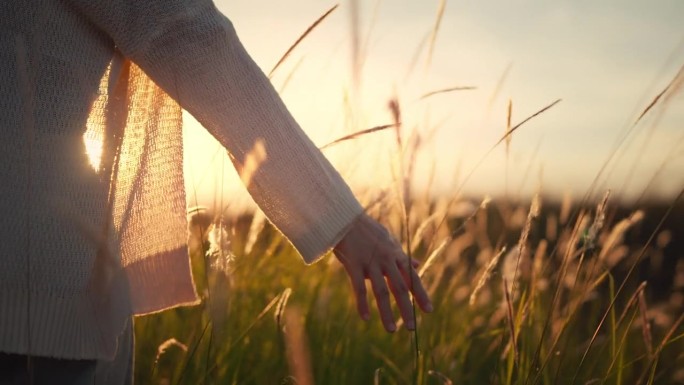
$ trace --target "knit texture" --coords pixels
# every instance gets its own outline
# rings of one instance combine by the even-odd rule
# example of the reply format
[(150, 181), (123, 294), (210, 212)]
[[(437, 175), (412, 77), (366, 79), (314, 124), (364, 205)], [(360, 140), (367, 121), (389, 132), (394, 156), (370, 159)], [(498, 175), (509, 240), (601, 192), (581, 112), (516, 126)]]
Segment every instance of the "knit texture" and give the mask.
[(224, 145), (257, 204), (298, 250), (306, 263), (311, 263), (335, 246), (362, 209), (343, 180), (298, 126), (263, 73), (245, 51), (229, 21), (207, 0), (11, 0), (0, 3), (0, 120), (3, 138), (0, 147), (0, 216), (0, 258), (0, 351), (78, 359), (112, 359), (118, 336), (131, 314), (143, 314), (197, 302), (186, 247), (187, 230), (185, 193), (183, 189), (181, 107), (189, 111)]

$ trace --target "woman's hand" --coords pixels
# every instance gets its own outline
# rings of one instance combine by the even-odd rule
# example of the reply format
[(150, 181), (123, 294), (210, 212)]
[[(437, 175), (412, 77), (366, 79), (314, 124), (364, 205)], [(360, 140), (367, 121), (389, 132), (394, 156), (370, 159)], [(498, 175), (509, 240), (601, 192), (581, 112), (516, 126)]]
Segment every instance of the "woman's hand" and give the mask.
[(370, 279), (378, 310), (385, 328), (389, 333), (397, 330), (390, 304), (390, 292), (393, 294), (407, 329), (412, 330), (416, 328), (409, 293), (412, 293), (421, 309), (426, 312), (431, 312), (433, 308), (430, 300), (415, 269), (417, 262), (412, 260), (409, 264), (409, 258), (403, 251), (400, 245), (388, 232), (383, 226), (366, 214), (362, 214), (355, 221), (345, 236), (334, 248), (334, 253), (343, 265), (348, 273), (356, 299), (359, 314), (364, 320), (368, 320), (370, 316), (366, 293), (365, 279)]

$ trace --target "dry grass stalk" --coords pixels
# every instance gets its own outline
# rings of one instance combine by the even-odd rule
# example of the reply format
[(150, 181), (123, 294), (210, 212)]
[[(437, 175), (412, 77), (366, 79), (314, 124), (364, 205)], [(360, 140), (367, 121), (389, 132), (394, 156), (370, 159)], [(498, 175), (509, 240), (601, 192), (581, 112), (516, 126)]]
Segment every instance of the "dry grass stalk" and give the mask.
[(154, 360), (155, 365), (157, 364), (160, 358), (168, 349), (172, 347), (176, 347), (180, 349), (186, 353), (188, 352), (188, 347), (174, 338), (170, 338), (158, 346), (157, 353)]
[[(597, 206), (596, 213), (592, 224), (589, 228), (585, 237), (583, 247), (578, 251), (579, 258), (579, 262), (570, 261), (564, 278), (566, 287), (572, 292), (575, 288), (579, 280), (587, 250), (594, 249), (600, 230), (604, 227), (608, 201), (610, 196), (611, 191), (607, 190), (603, 198)], [(573, 300), (568, 304), (567, 309), (573, 309), (569, 314), (574, 314), (575, 310), (584, 300), (589, 291), (585, 289)], [(587, 283), (595, 273), (593, 267), (588, 274)]]
[(279, 94), (282, 94), (287, 87), (294, 76), (295, 72), (296, 73), (303, 62), (305, 56), (302, 56), (293, 66), (283, 81), (278, 91)]
[[(678, 72), (668, 85), (653, 99), (636, 119), (632, 125), (626, 128), (619, 139), (615, 144), (608, 157), (595, 177), (591, 185), (591, 189), (585, 196), (589, 196), (593, 191), (599, 180), (605, 173), (609, 166), (614, 166), (620, 162), (612, 162), (621, 147), (622, 147), (633, 132), (638, 123), (658, 104), (664, 104), (662, 112), (667, 105), (681, 89), (684, 82), (684, 66), (682, 66)], [(627, 181), (631, 178), (631, 172), (628, 176)], [(650, 136), (648, 136), (646, 141), (650, 140)]]
[(543, 260), (547, 250), (548, 244), (548, 240), (542, 239), (536, 249), (535, 254), (533, 258), (532, 271), (532, 290), (535, 290), (538, 280), (541, 276), (543, 264)]
[(418, 273), (421, 278), (427, 270), (429, 268), (433, 265), (435, 260), (440, 256), (452, 239), (451, 237), (446, 238), (448, 239), (443, 240), (435, 250), (428, 257)]
[(231, 350), (241, 342), (264, 316), (278, 303), (282, 295), (282, 293), (272, 299), (266, 306), (257, 316), (251, 323), (233, 342), (228, 349)]
[(581, 210), (576, 219), (574, 226), (572, 230), (569, 234), (566, 233), (564, 238), (565, 244), (565, 250), (557, 255), (564, 261), (574, 258), (578, 254), (577, 249), (578, 241), (584, 233), (585, 229), (587, 229), (589, 225), (590, 218), (589, 214), (585, 210)]
[(360, 85), (361, 69), (362, 56), (361, 55), (360, 19), (359, 4), (359, 0), (350, 0), (349, 4), (350, 16), (351, 38), (352, 79), (353, 83), (352, 86), (355, 93)]
[(558, 98), (556, 101), (538, 111), (513, 127), (511, 129), (507, 134), (502, 137), (478, 160), (474, 166), (465, 176), (461, 181), (456, 190), (456, 194), (460, 193), (462, 189), (474, 174), (476, 170), (480, 167), (487, 158), (496, 148), (500, 144), (505, 141), (507, 137), (511, 135), (518, 129), (523, 125), (532, 119), (548, 110), (557, 104), (562, 100)]
[[(451, 271), (450, 266), (457, 266), (460, 262), (463, 252), (468, 248), (473, 246), (474, 242), (472, 234), (467, 233), (453, 239), (444, 252), (445, 257), (442, 262), (439, 269), (434, 269), (431, 281), (426, 288), (428, 293), (431, 297), (435, 295), (436, 289), (446, 282), (447, 287), (445, 290), (448, 292), (466, 279), (466, 269), (456, 269), (455, 273)], [(471, 290), (467, 289), (468, 293), (465, 297), (469, 296)], [(460, 295), (458, 297), (464, 297)]]
[[(648, 112), (656, 106), (659, 102), (663, 98), (667, 99), (666, 95), (673, 95), (681, 85), (684, 81), (684, 64), (675, 76), (661, 92), (657, 95), (654, 98), (649, 104), (642, 112), (635, 121), (633, 125), (637, 125)], [(669, 92), (672, 90), (673, 92)]]
[(519, 258), (525, 250), (531, 229), (532, 225), (532, 221), (539, 216), (541, 208), (541, 199), (539, 193), (536, 193), (532, 200), (525, 224), (519, 242), (518, 246), (519, 250)]
[[(382, 350), (375, 346), (371, 346), (371, 353), (382, 361), (386, 368), (391, 370), (397, 378), (404, 379), (403, 383), (408, 383), (405, 378), (402, 371), (392, 359)], [(381, 374), (383, 372), (382, 368), (379, 368), (375, 371), (380, 370)]]
[(446, 0), (440, 0), (438, 7), (434, 26), (431, 33), (429, 41), (428, 54), (426, 61), (426, 70), (430, 66), (434, 51), (437, 35), (439, 31), (444, 14), (446, 6)]
[(679, 329), (680, 325), (684, 322), (684, 312), (683, 312), (668, 331), (664, 338), (658, 346), (652, 357), (649, 361), (649, 364), (646, 368), (642, 374), (640, 379), (635, 384), (641, 384), (645, 379), (647, 375), (651, 372), (651, 368), (656, 364), (662, 350), (665, 346), (672, 338), (675, 332)]
[[(396, 97), (389, 100), (388, 107), (392, 115), (394, 123), (397, 147), (399, 155), (399, 163), (401, 183), (401, 194), (400, 198), (402, 203), (403, 212), (403, 216), (406, 221), (405, 229), (407, 242), (411, 241), (408, 224), (408, 217), (410, 201), (410, 183), (412, 168), (409, 169), (409, 172), (405, 172), (405, 163), (404, 159), (403, 148), (401, 117), (401, 108), (398, 100)], [(415, 154), (416, 146), (413, 149)], [(410, 244), (408, 249), (411, 249)], [(409, 166), (413, 166), (410, 163)]]
[[(630, 215), (630, 217), (622, 220), (615, 225), (606, 239), (599, 255), (599, 260), (606, 262), (609, 261), (607, 257), (611, 251), (621, 243), (627, 230), (643, 219), (644, 215), (643, 211), (638, 210)], [(610, 261), (609, 267), (611, 267), (618, 261)]]
[(493, 147), (497, 146), (504, 141), (523, 125), (532, 119), (541, 114), (545, 112), (559, 103), (563, 99), (558, 99), (553, 102), (525, 119), (511, 128), (510, 130), (507, 130), (506, 134), (501, 138), (497, 142)]
[[(415, 168), (417, 156), (422, 142), (422, 139), (417, 130), (414, 128), (409, 136), (407, 145), (406, 156), (400, 159), (401, 163), (403, 187), (403, 191), (404, 209), (407, 216), (406, 221), (406, 241), (410, 243), (411, 239), (410, 229), (414, 227), (409, 222), (408, 214), (413, 210), (411, 209), (417, 202), (412, 196), (411, 189)], [(408, 248), (412, 250), (412, 244), (408, 243)]]
[(466, 231), (472, 232), (479, 248), (482, 250), (488, 250), (496, 248), (492, 245), (492, 241), (487, 235), (487, 230), (489, 227), (489, 217), (487, 212), (482, 210), (478, 210), (475, 214), (475, 220), (465, 223)]
[[(480, 212), (487, 209), (487, 207), (491, 201), (491, 197), (485, 196), (478, 207), (474, 209), (467, 218), (463, 222), (458, 228), (454, 229), (451, 233), (452, 237), (464, 230), (466, 226), (470, 224), (477, 216)], [(443, 217), (446, 218), (447, 214)], [(444, 222), (445, 218), (441, 221)]]
[(645, 183), (641, 193), (637, 199), (635, 205), (639, 205), (647, 195), (650, 191), (651, 192), (654, 185), (661, 177), (667, 166), (681, 156), (681, 152), (682, 144), (684, 144), (684, 134), (679, 137), (678, 141), (677, 139), (670, 148), (668, 153), (662, 160), (662, 161), (658, 167), (652, 174), (648, 181)]
[(475, 172), (483, 163), (490, 154), (495, 150), (497, 146), (503, 142), (518, 129), (523, 125), (532, 119), (548, 110), (557, 104), (562, 100), (558, 98), (556, 101), (538, 111), (513, 127), (511, 129), (508, 133), (499, 139), (481, 158), (477, 161), (475, 165), (465, 176), (461, 181), (459, 185), (456, 190), (456, 194), (460, 193), (461, 190), (469, 180), (473, 176)]
[[(640, 296), (643, 295), (644, 290), (646, 287), (646, 281), (643, 281), (629, 299), (618, 320), (614, 327), (616, 329), (621, 325), (630, 309), (635, 306)], [(605, 382), (612, 369), (615, 365), (618, 359), (619, 354), (615, 354), (612, 360), (604, 378), (602, 383), (606, 383)], [(628, 334), (629, 334), (629, 330), (626, 330), (623, 335), (620, 344), (620, 350), (624, 344)], [(635, 317), (634, 316), (633, 315), (628, 325), (628, 329)], [(609, 274), (607, 272), (602, 274), (603, 278)]]
[[(541, 368), (545, 368), (549, 361), (562, 334), (562, 332), (569, 319), (559, 315), (563, 314), (560, 305), (561, 292), (563, 287), (562, 283), (567, 274), (571, 259), (574, 259), (577, 240), (587, 225), (587, 216), (582, 210), (578, 216), (572, 231), (568, 234), (564, 252), (558, 254), (561, 260), (560, 268), (558, 269), (557, 280), (557, 285), (552, 298), (549, 312), (545, 320), (540, 340), (535, 351), (534, 358), (535, 363), (539, 360), (542, 350), (542, 343), (547, 332), (549, 332), (549, 326), (551, 327), (550, 334), (552, 342), (551, 347), (541, 363)], [(538, 370), (534, 377), (536, 382), (542, 371)], [(530, 371), (528, 378), (534, 374)]]
[(518, 244), (518, 251), (512, 281), (512, 292), (515, 292), (515, 289), (520, 261), (526, 251), (527, 243), (534, 218), (539, 216), (541, 208), (541, 199), (539, 193), (536, 193), (532, 200), (525, 224)]
[(427, 372), (429, 376), (433, 376), (441, 380), (443, 385), (453, 385), (453, 383), (451, 379), (450, 379), (445, 375), (437, 371), (433, 370), (428, 370), (428, 372)]
[[(639, 295), (646, 287), (646, 280), (639, 285), (639, 286), (630, 298), (627, 303), (620, 316), (615, 324), (615, 328), (618, 328), (622, 323), (626, 317), (630, 309), (637, 303)], [(610, 310), (614, 304), (614, 298), (611, 302), (610, 307), (604, 314), (604, 316), (598, 325), (590, 342), (588, 347), (586, 348), (582, 358), (574, 376), (575, 380), (579, 374), (579, 370), (584, 362), (588, 353), (596, 338)], [(611, 369), (614, 364), (615, 359), (614, 359), (610, 366)], [(607, 276), (607, 273), (605, 273), (601, 276)]]
[(302, 385), (313, 385), (314, 381), (312, 372), (311, 361), (306, 334), (302, 322), (302, 317), (298, 308), (290, 308), (285, 313), (285, 330), (286, 354), (291, 375), (296, 379), (296, 383)]
[(393, 119), (395, 130), (397, 146), (401, 150), (403, 146), (402, 144), (401, 129), (401, 111), (399, 102), (397, 98), (393, 98), (388, 102), (388, 107), (390, 110)]
[(274, 318), (279, 328), (281, 326), (281, 322), (286, 309), (287, 303), (292, 292), (292, 289), (288, 287), (281, 294), (276, 305), (276, 309), (274, 314)]
[(411, 242), (412, 246), (412, 251), (415, 252), (429, 226), (433, 224), (436, 219), (444, 215), (445, 214), (439, 211), (436, 211), (430, 215), (424, 220), (420, 224), (414, 233), (414, 235)]
[[(655, 100), (647, 109), (651, 109), (654, 105), (659, 104), (659, 107), (648, 128), (646, 129), (648, 133), (636, 153), (637, 155), (633, 158), (630, 169), (626, 177), (621, 186), (620, 191), (626, 190), (633, 180), (634, 176), (638, 174), (636, 171), (638, 165), (642, 163), (642, 159), (653, 138), (655, 132), (658, 128), (666, 112), (668, 107), (672, 101), (681, 90), (684, 80), (684, 66), (682, 66), (677, 75), (671, 81), (663, 92), (655, 98), (659, 100), (662, 96), (662, 101)], [(638, 122), (647, 112), (645, 110), (634, 124), (633, 128)], [(668, 160), (664, 157), (663, 162)], [(671, 148), (676, 149), (677, 145)], [(652, 173), (655, 174), (659, 173), (659, 171)]]
[(644, 341), (649, 359), (652, 359), (653, 355), (652, 337), (651, 328), (647, 315), (647, 306), (645, 297), (644, 290), (640, 290), (638, 296), (638, 301), (641, 319), (641, 323), (642, 337)]
[(490, 112), (494, 102), (496, 101), (505, 83), (512, 68), (512, 61), (506, 67), (499, 78), (497, 82), (493, 92), (489, 99), (487, 106), (487, 113)]
[(512, 99), (509, 99), (507, 107), (506, 129), (504, 134), (505, 140), (505, 148), (506, 158), (508, 162), (508, 160), (511, 140), (511, 136), (510, 134), (512, 129), (511, 125), (512, 115)]
[(603, 227), (605, 223), (607, 204), (612, 191), (607, 190), (599, 204), (597, 206), (595, 217), (593, 222), (587, 233), (586, 242), (590, 247), (594, 244), (598, 237), (599, 232)]
[(371, 195), (364, 201), (363, 205), (365, 213), (369, 214), (374, 213), (373, 217), (380, 218), (385, 217), (378, 212), (384, 211), (386, 205), (389, 198), (391, 194), (388, 190), (380, 190), (377, 194)]
[(639, 294), (644, 291), (647, 285), (647, 281), (643, 281), (637, 288), (628, 301), (625, 307), (618, 318), (616, 326), (620, 325), (626, 316), (629, 310), (635, 305), (638, 300)]
[(383, 372), (382, 368), (377, 368), (374, 372), (374, 385), (380, 385), (380, 376)]
[(322, 150), (339, 143), (350, 140), (372, 133), (385, 130), (391, 128), (396, 127), (396, 122), (395, 124), (391, 124), (376, 126), (371, 128), (358, 131), (353, 133), (334, 140), (320, 147), (321, 151)]
[(408, 80), (413, 73), (422, 53), (425, 49), (426, 45), (431, 34), (429, 31), (424, 34), (412, 55), (406, 72), (404, 76), (404, 80)]
[(517, 343), (513, 311), (513, 307), (508, 287), (508, 282), (504, 277), (503, 284), (503, 288), (506, 307), (506, 316), (508, 323), (510, 338), (509, 346), (512, 347), (514, 354), (514, 361), (517, 365), (519, 359), (517, 347)]
[(482, 274), (478, 280), (476, 285), (470, 297), (469, 302), (469, 306), (473, 306), (477, 299), (479, 293), (489, 278), (493, 270), (497, 264), (502, 254), (506, 251), (505, 245), (490, 261), (484, 270)]
[(308, 27), (305, 31), (288, 49), (285, 53), (279, 60), (269, 73), (268, 77), (270, 78), (276, 70), (288, 57), (291, 53), (311, 32), (339, 6), (339, 4), (336, 4), (327, 11), (316, 20), (313, 24)]
[(477, 87), (471, 86), (456, 86), (458, 87), (453, 87), (445, 88), (425, 93), (419, 99), (419, 100), (423, 100), (435, 95), (454, 92), (458, 91), (473, 90), (477, 89)]

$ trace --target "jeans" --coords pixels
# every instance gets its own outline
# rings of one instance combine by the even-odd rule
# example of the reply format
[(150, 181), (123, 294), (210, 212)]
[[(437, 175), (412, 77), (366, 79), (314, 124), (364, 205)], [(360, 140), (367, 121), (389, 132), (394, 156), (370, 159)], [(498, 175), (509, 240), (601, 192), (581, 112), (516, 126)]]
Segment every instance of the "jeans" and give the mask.
[(26, 355), (0, 353), (0, 385), (131, 385), (133, 380), (133, 335), (132, 322), (128, 322), (127, 326), (119, 340), (119, 348), (113, 361), (81, 360), (69, 360), (47, 357), (33, 356), (29, 359)]
[(0, 385), (26, 385), (31, 384), (38, 385), (59, 384), (68, 385), (95, 384), (95, 378), (97, 363), (95, 360), (63, 360), (54, 358), (42, 357), (29, 357), (22, 355), (8, 354), (0, 353)]

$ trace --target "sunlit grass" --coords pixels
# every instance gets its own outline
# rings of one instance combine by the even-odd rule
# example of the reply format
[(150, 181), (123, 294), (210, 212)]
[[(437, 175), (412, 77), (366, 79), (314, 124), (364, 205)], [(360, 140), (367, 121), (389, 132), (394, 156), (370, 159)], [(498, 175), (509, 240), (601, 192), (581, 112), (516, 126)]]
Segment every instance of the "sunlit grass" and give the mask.
[[(589, 220), (580, 215), (570, 216), (567, 223), (548, 224), (550, 218), (559, 216), (559, 206), (544, 208), (539, 219), (525, 220), (503, 214), (525, 209), (525, 205), (496, 200), (470, 217), (450, 217), (446, 224), (439, 226), (433, 222), (420, 230), (414, 256), (423, 260), (434, 251), (428, 245), (448, 239), (444, 252), (433, 260), (423, 277), (437, 309), (433, 314), (419, 316), (420, 348), (419, 365), (414, 369), (414, 354), (409, 333), (403, 329), (394, 334), (385, 333), (375, 313), (368, 324), (358, 318), (344, 270), (331, 256), (307, 268), (280, 234), (268, 225), (250, 234), (250, 215), (224, 221), (230, 239), (229, 250), (203, 255), (210, 245), (194, 242), (193, 263), (196, 282), (203, 297), (203, 306), (180, 309), (136, 319), (136, 381), (140, 383), (296, 383), (292, 362), (305, 359), (315, 383), (332, 384), (380, 383), (385, 384), (419, 384), (460, 383), (475, 384), (638, 383), (674, 383), (684, 362), (684, 348), (681, 305), (662, 293), (649, 292), (649, 286), (626, 274), (637, 261), (645, 244), (634, 244), (635, 239), (627, 238), (617, 246), (610, 235), (620, 225), (620, 218), (603, 224), (593, 240), (588, 238), (597, 210), (586, 210)], [(429, 216), (447, 208), (437, 203), (413, 203), (410, 216), (417, 226)], [(399, 214), (387, 200), (372, 211), (386, 213), (382, 221)], [(516, 244), (526, 226), (530, 226), (527, 245), (521, 255)], [(609, 261), (600, 257), (604, 249), (628, 248)], [(155, 364), (160, 345), (172, 338), (186, 346), (188, 351), (169, 343)], [(297, 351), (287, 345), (300, 343), (309, 353), (302, 357), (291, 357)], [(206, 268), (229, 255), (227, 269)], [(648, 244), (649, 254), (663, 252), (665, 244)], [(257, 236), (250, 252), (244, 252), (249, 238)], [(301, 337), (290, 338), (291, 329), (301, 329)], [(499, 257), (501, 245), (509, 245), (510, 251)], [(507, 303), (503, 280), (509, 280)], [(607, 213), (616, 214), (615, 207), (606, 206)], [(517, 275), (509, 271), (519, 264)]]
[[(390, 110), (395, 123), (371, 128), (361, 127), (325, 147), (387, 129), (396, 131), (396, 194), (386, 191), (364, 199), (369, 212), (399, 237), (411, 256), (425, 263), (418, 269), (435, 306), (434, 314), (419, 314), (416, 336), (402, 329), (392, 335), (385, 332), (376, 312), (367, 324), (357, 316), (346, 273), (332, 255), (307, 268), (277, 230), (268, 225), (261, 214), (215, 218), (204, 210), (193, 211), (190, 244), (195, 281), (203, 301), (201, 306), (178, 309), (136, 319), (136, 383), (175, 384), (227, 383), (232, 384), (617, 384), (684, 383), (684, 261), (669, 272), (661, 260), (677, 257), (669, 247), (672, 235), (662, 224), (671, 219), (672, 208), (682, 211), (681, 195), (670, 206), (658, 207), (641, 202), (633, 208), (609, 197), (590, 201), (615, 153), (610, 155), (583, 201), (574, 203), (568, 198), (559, 203), (537, 196), (530, 203), (509, 197), (465, 200), (460, 191), (477, 167), (462, 179), (457, 192), (439, 199), (416, 196), (410, 186), (421, 136), (402, 127), (399, 101), (392, 98)], [(511, 124), (512, 101), (509, 105), (504, 136), (483, 155), (483, 159), (496, 149), (509, 151), (510, 139), (523, 124), (555, 106), (560, 98), (517, 124)], [(352, 42), (354, 83), (366, 50), (361, 41), (356, 2), (352, 2)], [(446, 1), (439, 2), (433, 31), (423, 44), (428, 46), (425, 68), (429, 68)], [(276, 64), (274, 71), (307, 34), (336, 9), (336, 5), (315, 21)], [(647, 280), (648, 275), (673, 280), (666, 290), (662, 285), (652, 289)], [(423, 94), (423, 98), (474, 87), (447, 87)], [(667, 98), (656, 97), (643, 111), (642, 117)], [(507, 68), (496, 90), (507, 76)]]

